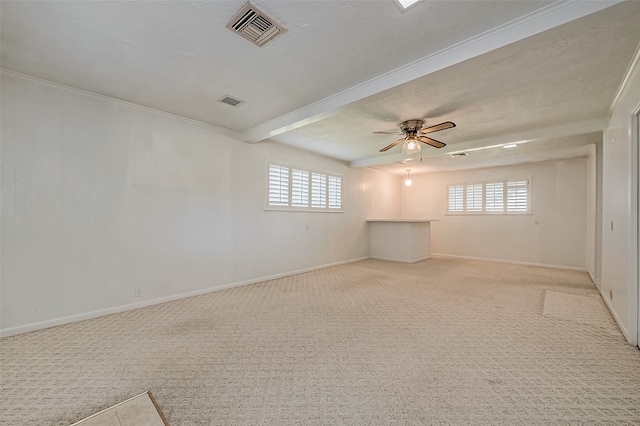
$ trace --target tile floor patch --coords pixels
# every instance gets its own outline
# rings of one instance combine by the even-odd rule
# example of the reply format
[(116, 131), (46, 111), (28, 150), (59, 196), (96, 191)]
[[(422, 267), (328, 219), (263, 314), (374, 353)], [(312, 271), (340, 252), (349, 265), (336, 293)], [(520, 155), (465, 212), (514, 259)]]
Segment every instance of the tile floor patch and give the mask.
[(113, 406), (73, 424), (72, 426), (167, 426), (162, 414), (154, 403), (153, 398), (149, 392), (145, 392)]

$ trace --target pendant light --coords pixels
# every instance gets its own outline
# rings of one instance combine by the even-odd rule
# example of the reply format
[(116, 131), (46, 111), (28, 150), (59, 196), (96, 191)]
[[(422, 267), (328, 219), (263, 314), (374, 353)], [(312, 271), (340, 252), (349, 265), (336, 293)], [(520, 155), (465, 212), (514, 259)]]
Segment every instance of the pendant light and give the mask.
[(407, 186), (411, 186), (412, 182), (410, 178), (410, 173), (411, 169), (407, 170), (407, 177), (405, 181), (405, 185)]

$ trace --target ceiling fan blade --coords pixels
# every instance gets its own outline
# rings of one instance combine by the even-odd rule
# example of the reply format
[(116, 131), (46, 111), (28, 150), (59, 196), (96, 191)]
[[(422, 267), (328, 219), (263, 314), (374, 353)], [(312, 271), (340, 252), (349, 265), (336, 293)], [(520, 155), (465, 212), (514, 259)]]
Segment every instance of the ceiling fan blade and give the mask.
[(417, 139), (422, 142), (436, 148), (441, 148), (445, 146), (446, 146), (446, 144), (436, 140), (430, 138), (425, 136), (419, 136)]
[(402, 135), (405, 134), (397, 131), (396, 131), (375, 131), (374, 134), (389, 134)]
[(398, 144), (404, 141), (406, 139), (402, 138), (381, 149), (380, 152), (384, 152), (392, 148)]
[(424, 128), (422, 128), (419, 132), (424, 134), (452, 128), (457, 126), (453, 123), (454, 122), (448, 121), (436, 125)]

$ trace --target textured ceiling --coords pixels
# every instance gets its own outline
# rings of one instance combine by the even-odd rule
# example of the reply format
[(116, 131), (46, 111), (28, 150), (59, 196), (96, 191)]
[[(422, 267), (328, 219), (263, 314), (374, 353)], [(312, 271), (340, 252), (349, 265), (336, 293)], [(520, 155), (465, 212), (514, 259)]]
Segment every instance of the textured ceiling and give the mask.
[[(399, 66), (539, 8), (545, 3), (491, 1), (454, 3), (450, 2), (432, 2), (402, 14), (392, 1), (253, 1), (256, 5), (284, 25), (289, 31), (262, 50), (224, 27), (246, 1), (235, 1), (168, 2), (18, 1), (2, 1), (2, 64), (4, 68), (199, 120), (237, 131), (262, 123), (391, 70)], [(247, 101), (240, 111), (216, 102), (226, 93)], [(446, 17), (463, 7), (466, 13), (458, 12), (455, 26)]]
[[(377, 151), (395, 140), (397, 136), (372, 134), (376, 130), (395, 130), (397, 123), (407, 119), (426, 118), (426, 126), (449, 120), (456, 123), (457, 127), (429, 135), (448, 144), (445, 148), (439, 150), (423, 146), (423, 159), (490, 144), (496, 136), (516, 136), (502, 140), (502, 143), (532, 138), (548, 140), (546, 129), (566, 128), (560, 132), (550, 132), (554, 135), (587, 133), (593, 128), (585, 128), (606, 118), (613, 99), (640, 40), (640, 1), (620, 5), (569, 23), (412, 81), (346, 106), (339, 114), (274, 137), (278, 142), (294, 145), (303, 140), (308, 149), (330, 156), (338, 154), (344, 160), (366, 165), (384, 163), (391, 153), (399, 153), (399, 146), (384, 154)], [(505, 155), (500, 151), (495, 155)]]
[(448, 154), (433, 156), (420, 155), (406, 156), (393, 163), (375, 165), (375, 168), (398, 174), (406, 174), (406, 170), (410, 169), (412, 174), (447, 172), (449, 171), (503, 166), (543, 161), (567, 159), (589, 155), (589, 146), (603, 139), (601, 131), (584, 134), (554, 138), (549, 138), (528, 142), (519, 143), (517, 148), (504, 148), (500, 145), (489, 147), (485, 146), (471, 150), (465, 150), (467, 156), (452, 157)]
[[(239, 140), (249, 140), (246, 131), (254, 131), (256, 140), (267, 138), (350, 162), (353, 166), (393, 167), (404, 159), (395, 149), (383, 154), (377, 150), (394, 140), (394, 136), (372, 135), (374, 130), (393, 130), (401, 120), (426, 117), (429, 124), (452, 119), (458, 127), (432, 135), (448, 144), (442, 151), (424, 147), (423, 164), (457, 150), (472, 149), (518, 138), (543, 141), (575, 135), (584, 122), (582, 144), (573, 141), (576, 155), (584, 155), (584, 149), (577, 146), (592, 142), (591, 132), (599, 130), (607, 118), (608, 110), (640, 39), (640, 1), (614, 2), (464, 1), (424, 1), (402, 13), (393, 0), (361, 1), (256, 1), (252, 2), (283, 24), (289, 31), (262, 50), (225, 28), (227, 21), (245, 4), (244, 0), (186, 2), (38, 1), (1, 1), (1, 64), (2, 68), (212, 124), (238, 133)], [(236, 108), (217, 102), (226, 94), (247, 102)], [(426, 59), (444, 64), (429, 71), (416, 71)], [(458, 59), (445, 63), (444, 58), (452, 51)], [(521, 156), (495, 153), (508, 159)], [(527, 155), (534, 158), (532, 141)], [(551, 148), (541, 141), (540, 150)]]

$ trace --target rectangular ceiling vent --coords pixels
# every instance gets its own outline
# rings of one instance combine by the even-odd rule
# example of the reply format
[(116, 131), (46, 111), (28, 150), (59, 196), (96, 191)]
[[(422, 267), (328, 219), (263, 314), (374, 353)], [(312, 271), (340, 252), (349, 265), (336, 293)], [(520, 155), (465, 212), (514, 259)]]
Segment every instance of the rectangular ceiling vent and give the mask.
[(272, 18), (267, 15), (249, 2), (227, 23), (226, 27), (260, 47), (263, 47), (270, 42), (287, 31), (285, 27)]
[(461, 153), (453, 153), (449, 155), (452, 157), (459, 157), (468, 156), (468, 153), (464, 152), (459, 152)]
[(222, 99), (219, 100), (219, 102), (235, 107), (245, 102), (241, 100), (230, 96), (229, 95), (225, 95)]

